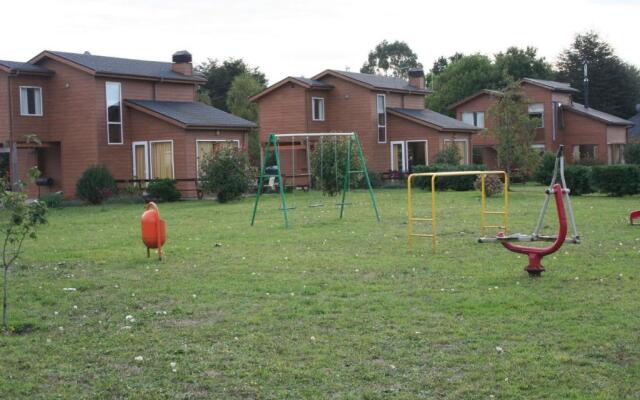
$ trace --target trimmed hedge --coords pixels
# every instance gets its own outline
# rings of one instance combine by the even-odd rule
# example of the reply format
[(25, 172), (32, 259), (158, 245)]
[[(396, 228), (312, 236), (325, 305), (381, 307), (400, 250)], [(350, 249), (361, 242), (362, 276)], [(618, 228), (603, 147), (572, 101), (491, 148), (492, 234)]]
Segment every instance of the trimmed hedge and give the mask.
[(177, 189), (176, 185), (176, 181), (172, 179), (152, 179), (148, 184), (146, 188), (146, 192), (150, 198), (156, 201), (165, 202), (169, 202), (178, 201), (181, 196), (181, 192)]
[[(591, 175), (591, 168), (584, 165), (570, 165), (565, 168), (565, 178), (567, 186), (570, 190), (571, 195), (579, 196), (582, 195), (596, 192), (596, 191), (592, 184)], [(550, 181), (545, 184), (549, 185)]]
[(640, 166), (636, 165), (610, 165), (608, 166), (596, 166), (592, 167), (591, 172), (592, 180), (593, 184), (598, 191), (613, 196), (619, 196), (630, 195), (640, 193)]
[[(477, 176), (472, 175), (468, 176), (446, 177), (438, 177), (436, 180), (436, 190), (443, 190), (466, 191), (474, 190), (474, 183)], [(468, 171), (486, 170), (486, 166), (477, 164), (463, 165), (435, 164), (426, 166), (422, 165), (415, 166), (412, 173), (432, 172)], [(420, 177), (414, 180), (414, 185), (425, 190), (430, 190), (430, 179), (426, 177)]]

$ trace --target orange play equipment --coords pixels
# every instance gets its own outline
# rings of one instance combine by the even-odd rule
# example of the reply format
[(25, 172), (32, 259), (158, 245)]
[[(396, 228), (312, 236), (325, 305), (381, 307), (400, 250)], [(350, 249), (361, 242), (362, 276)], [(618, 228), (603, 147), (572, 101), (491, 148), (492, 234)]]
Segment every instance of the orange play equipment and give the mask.
[(158, 256), (161, 261), (162, 257), (162, 247), (166, 241), (166, 222), (160, 218), (158, 207), (154, 202), (150, 202), (145, 205), (145, 210), (141, 217), (142, 239), (147, 249), (147, 256), (150, 257), (150, 249), (157, 249)]

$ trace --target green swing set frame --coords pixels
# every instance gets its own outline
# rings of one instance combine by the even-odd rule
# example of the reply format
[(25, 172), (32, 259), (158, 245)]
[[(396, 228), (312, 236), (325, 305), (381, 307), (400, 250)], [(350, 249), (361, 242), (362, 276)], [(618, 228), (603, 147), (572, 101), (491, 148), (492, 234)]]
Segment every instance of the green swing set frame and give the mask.
[[(266, 144), (264, 154), (264, 160), (260, 172), (255, 202), (251, 222), (252, 227), (255, 223), (260, 198), (263, 193), (263, 187), (265, 182), (265, 178), (276, 178), (282, 203), (280, 209), (283, 213), (285, 229), (289, 227), (289, 210), (294, 208), (288, 208), (284, 182), (281, 170), (279, 138), (291, 138), (292, 142), (296, 138), (306, 138), (308, 144), (309, 137), (320, 137), (331, 136), (335, 138), (340, 137), (346, 137), (348, 141), (348, 148), (346, 164), (341, 195), (341, 202), (336, 204), (340, 206), (339, 218), (342, 219), (346, 202), (346, 195), (349, 190), (350, 176), (355, 173), (361, 173), (364, 175), (372, 206), (374, 210), (377, 221), (381, 221), (374, 193), (371, 184), (361, 144), (356, 133), (352, 132), (336, 133), (299, 133), (279, 134), (271, 133)], [(351, 170), (354, 143), (355, 144), (358, 158), (360, 162), (360, 170)], [(267, 168), (270, 164), (273, 158), (275, 161), (276, 173), (267, 173)]]

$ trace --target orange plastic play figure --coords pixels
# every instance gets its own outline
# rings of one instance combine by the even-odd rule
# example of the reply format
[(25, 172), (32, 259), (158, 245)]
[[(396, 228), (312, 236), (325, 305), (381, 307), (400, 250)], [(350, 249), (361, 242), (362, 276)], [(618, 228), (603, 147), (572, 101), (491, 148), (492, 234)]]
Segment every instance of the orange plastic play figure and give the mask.
[(145, 207), (145, 211), (141, 216), (142, 239), (147, 249), (147, 256), (150, 257), (150, 249), (157, 249), (159, 259), (162, 260), (162, 247), (166, 241), (166, 225), (165, 221), (161, 219), (157, 205), (153, 202), (149, 202)]

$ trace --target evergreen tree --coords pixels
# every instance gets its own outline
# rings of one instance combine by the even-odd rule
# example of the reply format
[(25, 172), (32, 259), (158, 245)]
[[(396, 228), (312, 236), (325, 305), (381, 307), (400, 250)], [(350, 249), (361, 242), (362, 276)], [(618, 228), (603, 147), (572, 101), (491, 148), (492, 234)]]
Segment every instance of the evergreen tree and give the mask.
[(558, 64), (558, 79), (569, 83), (582, 92), (574, 94), (574, 100), (584, 104), (583, 79), (583, 64), (587, 61), (589, 81), (589, 105), (596, 109), (622, 117), (628, 117), (634, 114), (635, 106), (640, 100), (640, 74), (637, 68), (624, 62), (615, 54), (614, 49), (594, 32), (587, 32), (576, 36), (571, 46), (560, 54)]

